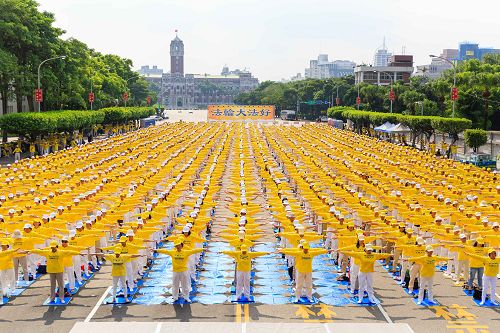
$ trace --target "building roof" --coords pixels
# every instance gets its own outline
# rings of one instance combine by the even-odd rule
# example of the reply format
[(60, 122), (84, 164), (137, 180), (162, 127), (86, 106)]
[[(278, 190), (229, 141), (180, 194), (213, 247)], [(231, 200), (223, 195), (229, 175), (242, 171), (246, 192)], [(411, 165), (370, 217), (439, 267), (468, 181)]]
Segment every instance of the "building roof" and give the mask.
[(194, 78), (198, 78), (217, 79), (238, 79), (241, 78), (237, 75), (221, 75), (203, 74), (193, 74), (194, 76)]

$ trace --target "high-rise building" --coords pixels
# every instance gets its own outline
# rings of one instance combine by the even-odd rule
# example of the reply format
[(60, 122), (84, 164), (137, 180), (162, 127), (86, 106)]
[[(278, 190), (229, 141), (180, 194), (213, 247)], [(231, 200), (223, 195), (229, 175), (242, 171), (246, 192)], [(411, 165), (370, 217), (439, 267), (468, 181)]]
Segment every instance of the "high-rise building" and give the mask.
[(383, 43), (379, 48), (378, 48), (374, 55), (373, 64), (373, 66), (387, 66), (390, 59), (393, 53), (389, 53), (386, 47), (385, 41), (385, 37)]
[(480, 48), (479, 45), (480, 44), (468, 42), (463, 42), (459, 44), (458, 55), (458, 59), (456, 60), (462, 61), (472, 59), (477, 59), (481, 60), (486, 54), (500, 54), (500, 49), (488, 48)]
[(410, 77), (414, 70), (413, 63), (413, 55), (393, 55), (386, 66), (368, 66), (364, 65), (358, 66), (354, 69), (355, 79), (355, 83), (358, 84), (362, 82), (379, 85), (389, 85), (393, 82), (400, 81), (404, 83), (409, 83)]
[(305, 69), (305, 78), (323, 79), (327, 78), (336, 77), (341, 77), (353, 74), (353, 71), (356, 64), (354, 62), (346, 60), (336, 60), (332, 62), (329, 62), (327, 54), (320, 54), (316, 60), (310, 60), (310, 67)]
[(141, 67), (137, 72), (142, 76), (150, 81), (157, 83), (160, 83), (163, 73), (163, 69), (158, 68), (155, 64), (151, 69), (149, 65), (145, 65), (147, 66), (141, 66)]
[(224, 66), (221, 75), (201, 74), (184, 74), (184, 45), (182, 40), (177, 35), (170, 43), (171, 68), (170, 73), (163, 73), (161, 80), (161, 88), (159, 96), (160, 104), (169, 109), (196, 109), (205, 108), (210, 104), (234, 104), (234, 98), (239, 94), (243, 92), (248, 92), (256, 88), (259, 84), (258, 79), (253, 77), (251, 73), (245, 69), (241, 70), (238, 69), (230, 71), (228, 66)]
[(176, 33), (176, 37), (171, 41), (170, 46), (170, 51), (171, 75), (176, 76), (184, 76), (184, 46), (183, 41), (179, 39)]

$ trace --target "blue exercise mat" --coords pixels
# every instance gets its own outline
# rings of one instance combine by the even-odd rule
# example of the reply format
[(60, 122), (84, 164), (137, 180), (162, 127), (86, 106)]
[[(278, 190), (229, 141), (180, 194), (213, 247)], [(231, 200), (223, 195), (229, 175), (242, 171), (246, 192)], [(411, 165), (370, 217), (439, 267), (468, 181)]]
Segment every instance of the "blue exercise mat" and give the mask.
[(106, 298), (103, 302), (103, 304), (115, 305), (124, 304), (130, 304), (132, 301), (134, 296), (129, 294), (127, 298), (117, 296), (115, 302), (113, 302), (113, 297), (111, 296)]
[(490, 299), (487, 299), (484, 304), (485, 305), (480, 305), (481, 300), (477, 300), (473, 299), (473, 301), (477, 306), (482, 307), (491, 307), (496, 308), (500, 307), (500, 305), (498, 302), (497, 304), (493, 303)]
[(320, 272), (316, 271), (312, 273), (313, 280), (314, 279), (328, 279), (326, 280), (332, 279), (336, 279), (339, 275), (336, 273), (324, 272)]
[(286, 304), (290, 303), (290, 297), (281, 296), (277, 295), (263, 295), (259, 296), (255, 295), (254, 300), (255, 298), (255, 302), (265, 304), (272, 304), (277, 305)]
[(473, 290), (469, 290), (463, 289), (464, 294), (468, 296), (473, 296), (473, 292), (474, 292)]
[(288, 274), (287, 272), (271, 271), (259, 271), (254, 273), (256, 278), (275, 279), (280, 279), (278, 278), (284, 277), (288, 279)]
[(50, 297), (46, 299), (43, 304), (45, 306), (65, 306), (69, 304), (72, 299), (72, 297), (65, 297), (64, 299), (64, 303), (61, 303), (60, 299), (58, 298), (55, 299), (52, 303)]
[(319, 287), (315, 288), (316, 292), (317, 293), (322, 296), (336, 296), (345, 294), (346, 290), (340, 288), (340, 285), (339, 285), (335, 287)]
[(318, 299), (313, 296), (312, 299), (307, 299), (306, 297), (302, 297), (298, 299), (295, 298), (297, 297), (291, 297), (289, 298), (290, 302), (291, 303), (303, 305), (309, 305), (316, 304), (320, 301)]
[(319, 300), (320, 302), (328, 305), (337, 306), (343, 306), (349, 304), (351, 304), (350, 303), (349, 299), (345, 297), (335, 296), (323, 296), (325, 297), (320, 297)]
[(256, 286), (254, 289), (254, 294), (271, 295), (275, 295), (280, 296), (278, 295), (286, 296), (290, 296), (290, 292), (288, 287), (286, 286)]
[(162, 294), (169, 293), (171, 292), (171, 288), (168, 288), (164, 286), (145, 286), (141, 288), (138, 293), (142, 295), (151, 294)]
[(0, 300), (0, 306), (7, 304), (10, 298), (3, 296)]
[(417, 298), (413, 298), (413, 302), (418, 305), (421, 306), (427, 307), (431, 306), (435, 306), (440, 305), (435, 299), (434, 302), (429, 301), (427, 298), (424, 298), (421, 304), (418, 304), (418, 300)]
[(290, 281), (288, 279), (284, 280), (277, 279), (261, 278), (257, 278), (259, 279), (255, 279), (255, 285), (262, 286), (278, 287), (282, 286), (288, 281)]
[(246, 304), (253, 303), (255, 302), (254, 297), (255, 296), (250, 295), (250, 297), (248, 298), (244, 296), (240, 297), (241, 298), (236, 298), (236, 296), (231, 297), (231, 302), (233, 303)]
[(199, 285), (197, 291), (201, 294), (205, 294), (209, 295), (220, 294), (226, 293), (230, 291), (230, 288), (229, 288), (225, 286), (211, 286)]
[(202, 304), (208, 305), (215, 304), (221, 304), (226, 302), (228, 298), (227, 296), (222, 294), (208, 295), (199, 294), (197, 297), (197, 301)]
[(151, 295), (147, 294), (149, 295), (141, 295), (136, 297), (133, 301), (134, 304), (147, 305), (155, 305), (166, 304), (167, 300), (167, 297), (159, 295)]
[(368, 298), (369, 297), (363, 297), (362, 303), (358, 303), (359, 299), (358, 296), (354, 296), (350, 298), (351, 303), (360, 306), (375, 306), (381, 302), (377, 299), (375, 299), (375, 303), (371, 302)]

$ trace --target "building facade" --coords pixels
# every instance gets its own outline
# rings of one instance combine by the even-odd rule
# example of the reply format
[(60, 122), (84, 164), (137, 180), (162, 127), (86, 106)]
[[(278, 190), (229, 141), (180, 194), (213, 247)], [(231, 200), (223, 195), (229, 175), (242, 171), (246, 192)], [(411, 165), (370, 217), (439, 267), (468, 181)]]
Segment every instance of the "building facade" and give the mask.
[(364, 65), (358, 66), (354, 69), (355, 81), (355, 85), (363, 82), (371, 84), (382, 85), (390, 85), (392, 81), (401, 81), (404, 83), (409, 83), (410, 77), (414, 71), (413, 62), (413, 55), (393, 55), (386, 66), (368, 66)]
[(477, 59), (481, 60), (487, 54), (500, 54), (500, 49), (488, 48), (480, 48), (479, 45), (480, 44), (468, 42), (463, 42), (459, 44), (458, 54), (458, 58), (457, 60), (461, 61), (473, 59)]
[(221, 75), (197, 74), (184, 74), (184, 45), (182, 40), (177, 36), (171, 41), (170, 48), (170, 56), (171, 72), (162, 74), (161, 81), (161, 89), (159, 97), (161, 105), (168, 109), (204, 109), (210, 104), (234, 104), (234, 99), (241, 93), (251, 91), (257, 87), (259, 83), (257, 78), (254, 78), (250, 72), (246, 70), (236, 70), (230, 71), (228, 67), (224, 66)]
[(162, 79), (163, 73), (163, 69), (160, 69), (156, 66), (152, 66), (152, 68), (149, 67), (151, 66), (141, 66), (141, 68), (137, 72), (147, 80), (153, 82), (157, 84), (160, 84)]
[(327, 54), (320, 54), (316, 60), (310, 60), (309, 68), (305, 68), (305, 78), (322, 79), (330, 78), (335, 77), (335, 78), (342, 77), (353, 74), (356, 64), (354, 62), (346, 60), (337, 60), (330, 62)]

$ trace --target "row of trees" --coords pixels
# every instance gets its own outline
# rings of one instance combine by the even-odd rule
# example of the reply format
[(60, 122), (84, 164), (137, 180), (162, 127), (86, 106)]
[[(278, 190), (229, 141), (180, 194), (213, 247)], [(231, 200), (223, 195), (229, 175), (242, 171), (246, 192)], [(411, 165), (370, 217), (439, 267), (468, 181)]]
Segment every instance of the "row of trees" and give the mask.
[[(300, 116), (309, 119), (314, 119), (321, 115), (325, 115), (328, 105), (307, 105), (302, 102), (314, 100), (335, 101), (337, 90), (342, 105), (355, 107), (358, 90), (361, 98), (360, 109), (380, 112), (388, 111), (390, 106), (389, 95), (390, 86), (379, 86), (363, 83), (356, 85), (352, 76), (341, 78), (334, 78), (321, 80), (311, 79), (285, 83), (265, 81), (255, 91), (241, 94), (234, 100), (240, 104), (272, 104), (277, 105), (277, 109), (296, 109), (298, 101), (300, 105)], [(470, 60), (462, 62), (457, 65), (457, 86), (459, 90), (459, 98), (456, 104), (455, 116), (470, 119), (473, 127), (500, 130), (500, 114), (498, 110), (500, 106), (500, 55), (485, 55), (482, 61), (476, 60)], [(451, 89), (453, 85), (453, 70), (449, 70), (439, 79), (431, 80), (424, 76), (412, 77), (408, 85), (397, 81), (393, 86), (396, 98), (393, 104), (393, 112), (408, 115), (417, 115), (450, 117), (452, 112)]]
[(40, 112), (33, 112), (11, 113), (0, 118), (0, 126), (5, 132), (32, 139), (42, 136), (50, 135), (60, 133), (71, 133), (76, 130), (81, 131), (86, 131), (90, 130), (96, 125), (117, 125), (126, 124), (132, 121), (136, 121), (154, 114), (156, 109), (150, 107), (111, 107), (93, 111), (81, 110), (71, 110)]
[(102, 54), (90, 48), (84, 43), (74, 38), (62, 39), (64, 31), (54, 26), (54, 14), (40, 11), (36, 2), (32, 0), (1, 0), (0, 6), (0, 92), (2, 99), (4, 114), (7, 109), (7, 101), (15, 99), (17, 103), (17, 111), (22, 112), (22, 99), (27, 96), (30, 111), (33, 111), (34, 90), (37, 85), (37, 72), (39, 64), (45, 59), (65, 55), (66, 59), (59, 59), (48, 62), (42, 66), (41, 84), (44, 92), (43, 110), (81, 109), (90, 109), (88, 95), (92, 86), (95, 96), (94, 109), (123, 104), (122, 96), (125, 91), (129, 93), (128, 105), (145, 105), (147, 96), (151, 96), (154, 104), (156, 93), (145, 80), (132, 70), (132, 61), (115, 55)]
[(332, 118), (352, 121), (355, 130), (359, 133), (363, 133), (365, 129), (370, 129), (388, 122), (393, 124), (400, 123), (408, 127), (411, 131), (412, 145), (415, 146), (417, 138), (424, 136), (429, 143), (431, 137), (437, 132), (448, 134), (453, 139), (452, 146), (458, 139), (458, 134), (472, 126), (472, 121), (464, 118), (451, 118), (435, 116), (421, 116), (381, 112), (365, 111), (357, 110), (351, 107), (333, 107), (328, 109), (327, 115)]

